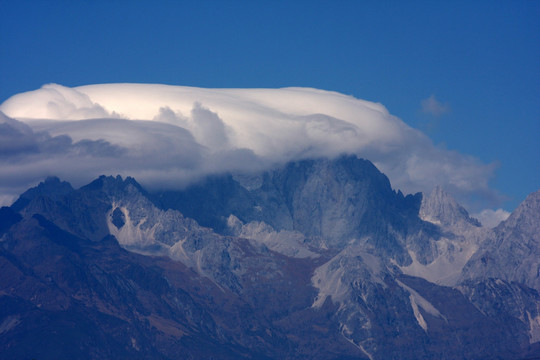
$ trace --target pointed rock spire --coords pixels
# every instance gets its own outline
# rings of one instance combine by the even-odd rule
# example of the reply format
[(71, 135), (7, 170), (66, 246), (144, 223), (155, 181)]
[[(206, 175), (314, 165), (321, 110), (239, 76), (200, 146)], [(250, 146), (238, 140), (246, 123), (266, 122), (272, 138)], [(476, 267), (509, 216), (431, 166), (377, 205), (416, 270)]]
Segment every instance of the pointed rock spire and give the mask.
[(420, 212), (420, 217), (424, 220), (447, 226), (451, 226), (460, 223), (467, 223), (479, 227), (482, 225), (477, 220), (469, 216), (468, 212), (461, 205), (457, 203), (453, 197), (443, 190), (441, 186), (436, 186), (432, 191), (429, 196), (423, 196)]

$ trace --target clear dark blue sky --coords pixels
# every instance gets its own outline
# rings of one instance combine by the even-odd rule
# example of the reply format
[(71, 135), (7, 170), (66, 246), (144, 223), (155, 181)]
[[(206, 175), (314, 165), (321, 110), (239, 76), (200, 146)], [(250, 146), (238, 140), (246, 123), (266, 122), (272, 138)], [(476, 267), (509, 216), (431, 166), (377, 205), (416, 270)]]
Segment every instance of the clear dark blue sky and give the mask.
[[(0, 103), (15, 93), (37, 89), (43, 84), (53, 82), (68, 86), (117, 82), (161, 83), (205, 87), (269, 87), (304, 86), (336, 91), (384, 104), (392, 114), (428, 134), (436, 144), (479, 158), (486, 163), (497, 162), (499, 167), (492, 185), (511, 198), (504, 206), (510, 210), (529, 193), (540, 188), (540, 1), (200, 1), (40, 1), (0, 0)], [(433, 95), (446, 110), (438, 116), (421, 111), (421, 102)]]

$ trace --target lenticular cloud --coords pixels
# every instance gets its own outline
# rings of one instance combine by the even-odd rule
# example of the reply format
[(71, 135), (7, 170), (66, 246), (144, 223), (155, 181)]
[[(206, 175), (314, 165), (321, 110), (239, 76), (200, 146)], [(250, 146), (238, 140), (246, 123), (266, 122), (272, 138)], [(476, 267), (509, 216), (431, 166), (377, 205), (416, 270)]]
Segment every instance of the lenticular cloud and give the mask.
[(427, 191), (439, 183), (459, 198), (464, 199), (473, 196), (488, 200), (497, 197), (487, 184), (494, 171), (494, 166), (480, 163), (477, 159), (437, 147), (424, 135), (390, 114), (384, 106), (338, 93), (307, 88), (259, 89), (208, 89), (178, 86), (135, 84), (105, 84), (70, 88), (50, 83), (37, 90), (15, 95), (0, 105), (0, 140), (0, 162), (2, 169), (0, 192), (4, 196), (18, 192), (49, 175), (58, 175), (77, 184), (87, 181), (100, 174), (132, 175), (148, 187), (181, 187), (202, 176), (230, 171), (248, 172), (261, 170), (293, 160), (354, 154), (372, 161), (389, 177), (394, 187), (406, 192)]

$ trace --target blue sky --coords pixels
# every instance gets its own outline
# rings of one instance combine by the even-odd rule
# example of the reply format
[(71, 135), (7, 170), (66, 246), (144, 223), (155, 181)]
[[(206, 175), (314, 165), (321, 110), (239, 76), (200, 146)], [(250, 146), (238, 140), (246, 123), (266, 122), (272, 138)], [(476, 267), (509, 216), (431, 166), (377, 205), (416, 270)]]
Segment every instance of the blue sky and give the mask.
[(336, 91), (382, 104), (408, 124), (425, 132), (438, 146), (476, 157), (485, 163), (496, 162), (499, 166), (491, 185), (509, 198), (502, 207), (511, 211), (527, 194), (540, 188), (540, 1), (434, 1), (170, 1), (22, 1), (0, 0), (0, 103), (17, 93), (36, 89), (50, 82), (71, 86), (100, 83), (131, 82), (171, 84), (204, 87), (236, 88), (302, 86)]

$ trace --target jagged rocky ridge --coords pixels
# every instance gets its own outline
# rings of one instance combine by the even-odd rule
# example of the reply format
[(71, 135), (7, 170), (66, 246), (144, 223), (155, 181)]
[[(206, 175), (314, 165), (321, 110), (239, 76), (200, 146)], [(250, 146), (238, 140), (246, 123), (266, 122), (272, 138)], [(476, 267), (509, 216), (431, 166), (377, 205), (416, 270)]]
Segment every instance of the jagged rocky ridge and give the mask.
[[(148, 194), (134, 179), (104, 176), (77, 190), (53, 177), (24, 193), (13, 206), (0, 210), (1, 262), (1, 290), (0, 347), (8, 357), (31, 357), (28, 348), (45, 358), (72, 356), (78, 358), (182, 358), (397, 359), (438, 358), (511, 359), (538, 354), (540, 337), (540, 301), (538, 290), (540, 193), (532, 194), (507, 220), (493, 230), (485, 229), (439, 187), (429, 195), (404, 195), (391, 189), (388, 179), (368, 161), (349, 156), (333, 160), (321, 159), (296, 162), (264, 173), (215, 176), (181, 191)], [(29, 345), (39, 333), (47, 333), (38, 344)]]

